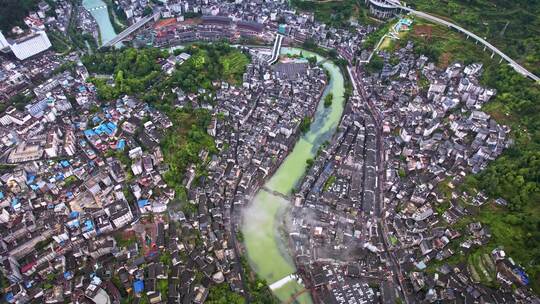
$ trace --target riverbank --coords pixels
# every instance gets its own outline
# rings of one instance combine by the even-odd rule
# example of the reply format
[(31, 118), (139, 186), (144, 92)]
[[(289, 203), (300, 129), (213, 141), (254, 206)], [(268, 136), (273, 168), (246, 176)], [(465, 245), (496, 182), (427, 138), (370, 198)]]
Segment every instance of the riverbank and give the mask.
[[(343, 74), (338, 66), (324, 57), (312, 52), (296, 48), (283, 48), (281, 54), (292, 54), (316, 57), (319, 63), (323, 62), (323, 67), (330, 73), (330, 80), (319, 101), (317, 109), (309, 131), (301, 137), (295, 145), (293, 150), (266, 184), (266, 188), (287, 195), (291, 193), (305, 173), (307, 166), (306, 160), (314, 157), (320, 145), (330, 138), (334, 133), (342, 114), (345, 102), (344, 95), (345, 91)], [(283, 215), (289, 206), (289, 202), (280, 197), (261, 190), (255, 197), (252, 203), (245, 211), (244, 223), (242, 228), (249, 261), (253, 268), (269, 285), (296, 272), (293, 260), (287, 251), (287, 241), (280, 236), (279, 229)], [(287, 301), (295, 294), (301, 291), (305, 288), (293, 279), (273, 291), (281, 301)], [(312, 303), (309, 293), (304, 293), (296, 299), (301, 303)], [(330, 93), (334, 95), (331, 107), (324, 108), (324, 97)]]
[(101, 0), (83, 0), (83, 5), (85, 9), (89, 11), (92, 16), (96, 21), (98, 25), (100, 38), (99, 45), (101, 45), (113, 39), (117, 35), (109, 17), (109, 14), (106, 3)]

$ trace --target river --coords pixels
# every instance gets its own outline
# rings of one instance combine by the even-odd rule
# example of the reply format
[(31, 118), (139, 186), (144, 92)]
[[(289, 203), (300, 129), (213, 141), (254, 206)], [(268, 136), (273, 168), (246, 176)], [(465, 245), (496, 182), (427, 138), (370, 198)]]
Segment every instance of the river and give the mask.
[(101, 45), (109, 41), (115, 37), (116, 33), (112, 25), (105, 2), (101, 0), (83, 0), (83, 6), (89, 11), (96, 21), (98, 25), (100, 33), (101, 41)]
[[(281, 223), (278, 219), (286, 212), (289, 202), (282, 198), (261, 190), (245, 213), (243, 231), (249, 260), (254, 270), (270, 284), (285, 278), (296, 271), (294, 264), (287, 250), (284, 238), (279, 236), (278, 229)], [(340, 120), (344, 106), (344, 80), (339, 67), (329, 61), (325, 61), (322, 65), (330, 73), (330, 80), (319, 104), (309, 131), (301, 137), (290, 154), (272, 177), (266, 184), (266, 188), (285, 194), (290, 194), (292, 190), (302, 178), (307, 166), (306, 160), (314, 157), (320, 145), (331, 138)], [(114, 38), (116, 34), (112, 25), (105, 3), (101, 0), (83, 0), (83, 5), (94, 17), (99, 27), (102, 44)], [(281, 301), (286, 301), (295, 293), (305, 288), (294, 280), (290, 280), (273, 291)], [(301, 54), (317, 57), (319, 63), (326, 59), (312, 52), (294, 48), (282, 48), (281, 54)], [(331, 107), (325, 108), (322, 101), (329, 92), (333, 92), (333, 101)], [(296, 299), (301, 303), (312, 303), (309, 293), (305, 293)]]
[[(281, 220), (290, 202), (261, 189), (255, 197), (253, 201), (245, 211), (242, 229), (249, 260), (254, 270), (270, 285), (282, 279), (295, 272), (295, 267), (287, 248), (286, 239), (278, 232), (281, 225)], [(306, 159), (314, 158), (320, 145), (331, 138), (337, 127), (343, 112), (344, 104), (344, 79), (339, 67), (329, 61), (325, 61), (322, 66), (330, 73), (330, 81), (319, 103), (313, 122), (309, 131), (299, 139), (294, 148), (276, 172), (266, 184), (266, 188), (285, 194), (290, 194), (303, 176), (307, 168)], [(293, 279), (285, 284), (273, 290), (277, 297), (284, 302), (290, 299), (292, 295), (305, 288)], [(298, 54), (302, 53), (307, 56), (316, 56), (319, 63), (326, 59), (314, 53), (294, 48), (282, 48), (281, 54)], [(325, 108), (323, 104), (324, 97), (331, 92), (333, 93), (333, 101), (331, 107)], [(312, 303), (310, 295), (306, 292), (296, 299), (301, 303)]]

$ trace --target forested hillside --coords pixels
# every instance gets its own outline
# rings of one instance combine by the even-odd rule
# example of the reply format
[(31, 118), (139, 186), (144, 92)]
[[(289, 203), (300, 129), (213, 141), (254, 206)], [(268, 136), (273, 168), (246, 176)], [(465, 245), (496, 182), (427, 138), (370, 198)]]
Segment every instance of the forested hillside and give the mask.
[(0, 0), (0, 29), (6, 36), (13, 26), (18, 26), (25, 27), (23, 19), (27, 16), (29, 11), (36, 9), (38, 1), (36, 0)]
[(540, 75), (540, 1), (532, 0), (515, 0), (511, 1), (505, 0), (410, 0), (406, 4), (419, 10), (437, 15), (453, 21), (482, 37), (486, 37), (489, 42), (498, 47), (509, 56), (523, 64), (528, 69), (537, 75)]

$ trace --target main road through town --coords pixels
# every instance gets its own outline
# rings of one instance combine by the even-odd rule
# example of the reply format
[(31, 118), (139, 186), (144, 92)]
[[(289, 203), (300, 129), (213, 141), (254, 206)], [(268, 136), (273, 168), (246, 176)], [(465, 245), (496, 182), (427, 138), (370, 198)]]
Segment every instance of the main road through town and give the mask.
[(412, 302), (406, 293), (403, 283), (402, 271), (400, 265), (393, 252), (389, 250), (390, 246), (390, 242), (388, 238), (388, 231), (385, 219), (386, 208), (384, 198), (384, 177), (385, 159), (384, 144), (382, 136), (382, 125), (384, 117), (372, 100), (365, 92), (365, 85), (363, 82), (361, 65), (353, 66), (352, 61), (349, 56), (340, 52), (340, 55), (348, 61), (347, 70), (354, 88), (353, 95), (359, 97), (366, 106), (374, 120), (376, 129), (377, 159), (377, 174), (376, 197), (376, 207), (373, 216), (373, 220), (379, 223), (382, 230), (382, 242), (384, 249), (383, 253), (389, 267), (390, 276), (389, 278), (393, 283), (392, 285), (400, 287), (399, 298), (404, 299), (405, 303)]
[[(273, 286), (278, 286), (273, 291), (281, 301), (286, 302), (294, 295), (302, 291), (303, 287), (290, 275), (296, 272), (293, 261), (287, 249), (286, 238), (280, 234), (281, 217), (290, 202), (265, 190), (260, 190), (244, 213), (243, 226), (243, 233), (250, 263), (256, 272), (271, 285), (276, 282)], [(318, 60), (330, 75), (330, 81), (321, 99), (322, 101), (328, 93), (333, 92), (333, 102), (329, 108), (324, 108), (323, 101), (319, 103), (313, 122), (309, 131), (299, 139), (294, 148), (273, 176), (266, 184), (264, 188), (286, 195), (290, 194), (292, 190), (302, 178), (306, 169), (306, 160), (314, 157), (319, 147), (324, 141), (329, 140), (334, 133), (341, 118), (344, 107), (344, 79), (339, 67), (322, 57), (310, 52), (294, 48), (283, 48), (281, 54), (303, 54), (309, 56), (316, 56)], [(306, 292), (300, 295), (296, 300), (301, 303), (311, 303), (310, 295)]]

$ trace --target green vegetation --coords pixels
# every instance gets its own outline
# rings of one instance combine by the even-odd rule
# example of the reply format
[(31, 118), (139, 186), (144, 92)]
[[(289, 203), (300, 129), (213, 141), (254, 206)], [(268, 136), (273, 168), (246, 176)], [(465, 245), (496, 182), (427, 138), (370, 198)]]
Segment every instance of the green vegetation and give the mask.
[(373, 74), (379, 73), (381, 72), (384, 65), (384, 63), (383, 59), (379, 55), (375, 53), (372, 57), (370, 61), (365, 65), (365, 69), (368, 73)]
[(331, 106), (332, 105), (333, 97), (333, 93), (330, 93), (326, 95), (324, 99), (324, 107), (327, 108)]
[(252, 271), (251, 267), (245, 256), (240, 257), (243, 273), (243, 274), (247, 281), (247, 287), (250, 298), (250, 302), (253, 303), (277, 304), (279, 301), (273, 294), (265, 280), (260, 278), (256, 272)]
[[(480, 250), (485, 253), (501, 245), (509, 256), (524, 267), (531, 277), (532, 287), (536, 292), (540, 292), (540, 204), (540, 121), (540, 85), (534, 83), (515, 72), (512, 68), (504, 64), (498, 64), (498, 58), (490, 59), (490, 53), (483, 52), (481, 48), (457, 33), (442, 27), (417, 22), (408, 38), (415, 43), (415, 53), (426, 54), (442, 68), (455, 61), (466, 63), (481, 62), (485, 65), (481, 81), (484, 86), (497, 89), (497, 95), (482, 108), (498, 122), (510, 126), (512, 130), (511, 135), (515, 142), (513, 146), (509, 148), (498, 158), (489, 164), (488, 168), (477, 175), (467, 176), (465, 184), (458, 186), (459, 190), (473, 193), (483, 189), (492, 200), (501, 197), (508, 201), (508, 207), (499, 207), (491, 203), (477, 209), (475, 216), (467, 218), (467, 222), (479, 221), (491, 229), (492, 239), (487, 246), (473, 250), (470, 254), (476, 254)], [(452, 258), (455, 263), (468, 261), (469, 257)], [(451, 189), (445, 189), (445, 198), (450, 195)], [(406, 38), (394, 46), (399, 47), (401, 43), (406, 43)], [(479, 274), (481, 280), (483, 275)]]
[(305, 133), (309, 131), (311, 125), (311, 121), (312, 122), (310, 117), (304, 117), (300, 123), (299, 128), (302, 133)]
[(317, 64), (317, 60), (316, 56), (310, 56), (306, 58), (310, 66), (312, 66), (312, 67), (316, 65)]
[(238, 242), (243, 243), (244, 241), (244, 235), (242, 231), (241, 230), (237, 230), (236, 233), (236, 237)]
[(52, 240), (48, 239), (40, 241), (35, 245), (35, 249), (39, 251), (43, 250), (45, 248), (51, 244)]
[(419, 10), (445, 17), (462, 26), (482, 37), (486, 37), (489, 42), (498, 47), (509, 56), (521, 63), (536, 75), (540, 74), (540, 1), (518, 0), (514, 1), (500, 0), (449, 0), (443, 5), (440, 1), (432, 0), (415, 0), (407, 3)]
[(127, 235), (121, 232), (119, 232), (114, 235), (114, 238), (116, 242), (118, 247), (128, 247), (136, 243), (137, 243), (137, 236), (134, 234)]
[(223, 68), (223, 78), (231, 83), (235, 84), (239, 84), (242, 76), (245, 71), (245, 68), (249, 61), (248, 57), (244, 54), (239, 52), (231, 52), (219, 58), (219, 62)]
[(220, 283), (222, 284), (215, 285), (210, 288), (207, 300), (204, 302), (211, 304), (242, 304), (246, 302), (244, 298), (238, 294), (232, 291), (227, 283)]
[(64, 180), (64, 185), (67, 189), (68, 188), (78, 181), (77, 177), (74, 175), (72, 175), (68, 177)]
[[(302, 48), (309, 50), (311, 50), (315, 51), (318, 47), (317, 43), (316, 42), (313, 38), (307, 38), (302, 44)], [(325, 53), (326, 53), (326, 50), (322, 51)]]
[(166, 279), (160, 279), (158, 280), (157, 281), (157, 288), (161, 295), (163, 299), (166, 299), (168, 295), (168, 280)]
[[(211, 119), (209, 112), (201, 109), (195, 110), (188, 109), (184, 110), (175, 109), (171, 111), (164, 107), (166, 113), (173, 123), (173, 126), (167, 130), (166, 134), (161, 143), (165, 161), (169, 166), (169, 170), (164, 175), (164, 179), (169, 186), (173, 187), (177, 193), (185, 191), (181, 185), (184, 177), (184, 173), (187, 167), (191, 164), (200, 164), (201, 160), (199, 156), (200, 151), (204, 149), (211, 152), (215, 152), (215, 147), (212, 137), (206, 133), (206, 129)], [(189, 203), (183, 203), (185, 204), (190, 205)]]
[(0, 173), (2, 174), (7, 172), (8, 171), (12, 171), (15, 167), (16, 169), (16, 165), (12, 164), (10, 164), (0, 163)]
[[(19, 93), (10, 98), (6, 104), (14, 106), (15, 108), (19, 110), (23, 110), (26, 105), (32, 101), (33, 97), (31, 94), (26, 95), (22, 93)], [(2, 109), (2, 113), (4, 110), (6, 109)]]
[(515, 145), (505, 151), (502, 156), (491, 163), (486, 170), (475, 176), (469, 176), (464, 188), (468, 189), (484, 189), (490, 197), (495, 198), (502, 197), (508, 201), (508, 208), (488, 206), (480, 210), (479, 219), (491, 228), (493, 237), (491, 247), (502, 245), (509, 255), (524, 266), (531, 277), (532, 286), (536, 292), (540, 293), (540, 154), (540, 106), (538, 102), (540, 98), (540, 86), (519, 75), (508, 66), (489, 66), (484, 75), (482, 81), (489, 86), (498, 90), (495, 100), (485, 106), (485, 110), (493, 116), (497, 121), (511, 126)]
[(323, 187), (323, 191), (328, 191), (332, 186), (335, 182), (336, 181), (336, 177), (335, 175), (331, 175), (326, 181)]
[(389, 238), (391, 245), (393, 245), (393, 246), (397, 244), (398, 242), (398, 240), (396, 236), (392, 235), (390, 235)]
[(112, 149), (108, 151), (105, 154), (106, 157), (112, 157), (119, 160), (122, 165), (129, 168), (132, 164), (131, 159), (130, 159), (127, 151), (116, 150), (112, 150)]
[[(327, 1), (309, 0), (291, 0), (290, 3), (302, 11), (313, 12), (316, 20), (335, 27), (346, 27), (350, 25), (349, 20), (354, 19), (358, 19), (362, 16), (364, 21), (368, 20), (365, 13), (364, 8), (360, 8), (359, 2), (352, 0), (331, 0)], [(360, 12), (362, 9), (362, 14)]]
[(39, 1), (35, 0), (2, 0), (2, 8), (0, 11), (0, 30), (8, 37), (13, 26), (19, 26), (22, 28), (26, 28), (23, 18), (27, 16), (30, 11), (36, 9)]
[(123, 31), (127, 26), (128, 22), (127, 17), (124, 11), (116, 3), (111, 0), (104, 0), (105, 4), (106, 4), (109, 16), (109, 18), (114, 29), (117, 34)]
[(157, 60), (166, 56), (166, 52), (153, 48), (138, 50), (131, 48), (119, 51), (115, 51), (104, 53), (97, 53), (83, 56), (82, 60), (90, 73), (105, 74), (112, 74), (114, 81), (111, 86), (104, 78), (91, 78), (88, 80), (95, 84), (98, 90), (98, 98), (105, 100), (110, 100), (115, 99), (125, 94), (130, 95), (143, 92), (154, 83), (160, 74), (161, 68)]
[(4, 289), (9, 287), (10, 285), (10, 283), (8, 279), (4, 277), (4, 276), (1, 272), (0, 275), (0, 290), (4, 290)]
[(368, 49), (373, 49), (377, 44), (383, 36), (387, 34), (390, 28), (394, 23), (393, 20), (390, 20), (373, 32), (368, 35), (365, 39), (364, 43), (363, 44), (363, 48)]
[(435, 208), (437, 213), (440, 215), (441, 215), (447, 210), (450, 208), (450, 202), (446, 200), (447, 201), (445, 201), (441, 203), (436, 204)]
[(425, 91), (428, 89), (430, 84), (428, 79), (422, 74), (419, 77), (418, 83), (420, 90)]
[(55, 52), (60, 53), (68, 53), (71, 48), (70, 42), (69, 41), (64, 35), (59, 32), (55, 30), (52, 30), (48, 31), (48, 36)]
[(487, 286), (496, 287), (495, 283), (496, 281), (496, 272), (495, 265), (489, 253), (485, 253), (480, 251), (477, 251), (472, 254), (468, 256), (468, 267), (471, 272), (473, 279), (482, 283)]
[(214, 90), (212, 83), (213, 81), (224, 80), (232, 84), (239, 85), (242, 81), (242, 76), (250, 59), (243, 53), (225, 43), (216, 43), (214, 44), (195, 44), (183, 51), (191, 54), (191, 57), (176, 69), (172, 75), (164, 81), (160, 82), (145, 96), (150, 99), (154, 99), (168, 88), (180, 87), (185, 93), (195, 93), (200, 88), (210, 91)]
[(124, 286), (121, 281), (119, 276), (117, 272), (114, 272), (116, 273), (112, 276), (111, 281), (119, 291), (122, 297), (123, 298), (127, 298), (128, 295)]
[(76, 63), (74, 62), (69, 61), (65, 63), (64, 63), (51, 72), (52, 75), (57, 75), (66, 71), (74, 72), (75, 71)]
[[(481, 47), (469, 41), (465, 41), (465, 37), (455, 31), (451, 31), (447, 28), (442, 26), (429, 24), (421, 20), (416, 20), (413, 29), (409, 34), (408, 39), (413, 41), (415, 46), (414, 51), (417, 54), (423, 54), (443, 68), (453, 62), (458, 61), (466, 64), (481, 61), (485, 64), (495, 64), (490, 58), (488, 53), (482, 51)], [(403, 47), (407, 40), (405, 39), (393, 44), (393, 48)]]

